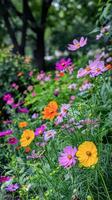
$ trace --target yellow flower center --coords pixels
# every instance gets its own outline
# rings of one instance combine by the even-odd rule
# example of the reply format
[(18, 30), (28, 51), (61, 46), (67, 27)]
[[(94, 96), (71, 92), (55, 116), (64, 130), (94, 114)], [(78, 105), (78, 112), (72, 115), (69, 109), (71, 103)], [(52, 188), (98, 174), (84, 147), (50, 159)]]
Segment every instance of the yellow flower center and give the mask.
[(66, 64), (64, 63), (60, 64), (63, 66)]
[(68, 155), (67, 157), (70, 161), (72, 159), (72, 155)]
[(88, 152), (87, 150), (86, 155), (90, 157), (92, 154), (89, 150)]
[(76, 46), (79, 47), (80, 47), (80, 43), (77, 43)]

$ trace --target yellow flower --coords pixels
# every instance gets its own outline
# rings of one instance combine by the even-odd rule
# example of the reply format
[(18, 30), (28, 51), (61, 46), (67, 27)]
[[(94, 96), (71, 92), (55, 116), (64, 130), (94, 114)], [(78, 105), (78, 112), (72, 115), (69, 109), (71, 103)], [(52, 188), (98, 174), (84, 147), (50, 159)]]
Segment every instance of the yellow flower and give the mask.
[(78, 150), (76, 154), (76, 157), (77, 155), (79, 161), (81, 165), (85, 167), (89, 167), (96, 164), (98, 160), (97, 154), (97, 150), (96, 146), (93, 142), (87, 141), (83, 142), (80, 146), (79, 144)]
[(31, 143), (35, 136), (33, 131), (31, 130), (24, 130), (20, 140), (21, 144), (22, 147), (26, 147), (27, 146)]

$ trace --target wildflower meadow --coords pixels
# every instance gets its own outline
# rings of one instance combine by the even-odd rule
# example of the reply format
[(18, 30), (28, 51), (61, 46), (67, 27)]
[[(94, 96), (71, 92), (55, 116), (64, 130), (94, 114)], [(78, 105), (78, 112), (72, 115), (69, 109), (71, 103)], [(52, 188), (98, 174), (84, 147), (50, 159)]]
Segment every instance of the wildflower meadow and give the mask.
[[(91, 31), (89, 32), (87, 27), (83, 29), (88, 31), (85, 35), (81, 29), (81, 34), (76, 37), (69, 33), (69, 39), (65, 33), (63, 37), (68, 38), (67, 41), (62, 39), (63, 43), (63, 53), (52, 60), (47, 59), (47, 70), (39, 67), (44, 64), (40, 58), (42, 54), (37, 51), (38, 59), (37, 65), (31, 55), (21, 55), (22, 43), (18, 45), (13, 31), (11, 33), (12, 24), (17, 22), (19, 27), (19, 20), (16, 15), (28, 22), (23, 27), (23, 40), (27, 25), (29, 27), (29, 31), (27, 35), (30, 49), (34, 41), (30, 43), (30, 38), (35, 38), (30, 29), (35, 32), (35, 25), (36, 11), (35, 6), (40, 9), (39, 2), (30, 5), (28, 1), (23, 2), (23, 9), (26, 14), (21, 16), (21, 7), (17, 1), (1, 1), (0, 5), (2, 8), (1, 20), (3, 16), (5, 27), (9, 26), (9, 34), (13, 39), (15, 44), (7, 44), (2, 41), (5, 45), (1, 45), (0, 54), (0, 137), (0, 200), (112, 200), (112, 50), (112, 20), (112, 13), (111, 15), (112, 6), (111, 1), (99, 1), (92, 5), (96, 5), (99, 13), (94, 23), (94, 27), (92, 30), (92, 23), (88, 21)], [(74, 13), (70, 2), (64, 4), (57, 1), (53, 2), (44, 0), (42, 5), (46, 7), (39, 23), (43, 23), (48, 7), (51, 7), (51, 15), (59, 9), (65, 9), (69, 3), (70, 11)], [(47, 18), (52, 30), (52, 25), (54, 18)], [(77, 1), (77, 9), (80, 9), (81, 2)], [(11, 10), (13, 13), (12, 23), (10, 20)], [(82, 10), (81, 19), (82, 21), (85, 14)], [(8, 5), (8, 10), (4, 6), (4, 2)], [(51, 45), (56, 48), (55, 41)], [(60, 15), (64, 21), (62, 11)], [(91, 2), (84, 1), (90, 5)], [(56, 24), (56, 29), (60, 24)], [(48, 37), (50, 43), (52, 39)], [(38, 32), (38, 38), (41, 38)], [(65, 23), (69, 26), (68, 21)], [(75, 32), (79, 31), (76, 28)], [(40, 49), (42, 47), (37, 45)]]

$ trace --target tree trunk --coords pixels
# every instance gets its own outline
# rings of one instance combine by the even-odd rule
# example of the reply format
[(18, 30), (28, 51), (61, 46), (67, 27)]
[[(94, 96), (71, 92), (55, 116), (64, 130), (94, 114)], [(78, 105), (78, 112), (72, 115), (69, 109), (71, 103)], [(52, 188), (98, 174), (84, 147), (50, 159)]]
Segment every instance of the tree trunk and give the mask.
[(45, 29), (41, 28), (38, 28), (37, 36), (36, 43), (36, 49), (34, 51), (34, 55), (35, 63), (36, 63), (39, 70), (40, 71), (41, 70), (45, 71), (46, 70), (45, 67), (45, 59), (44, 61), (45, 53), (45, 44), (44, 39)]

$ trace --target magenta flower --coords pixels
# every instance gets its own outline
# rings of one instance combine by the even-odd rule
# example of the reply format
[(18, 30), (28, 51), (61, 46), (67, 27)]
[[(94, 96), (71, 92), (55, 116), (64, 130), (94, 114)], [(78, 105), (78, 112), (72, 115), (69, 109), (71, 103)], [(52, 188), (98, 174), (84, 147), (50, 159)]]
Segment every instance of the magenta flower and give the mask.
[(47, 141), (51, 138), (55, 138), (54, 137), (56, 133), (57, 132), (53, 130), (49, 130), (49, 131), (44, 132), (44, 140)]
[(76, 155), (77, 149), (78, 148), (73, 148), (72, 146), (68, 146), (64, 148), (62, 153), (60, 154), (59, 161), (59, 165), (65, 167), (63, 168), (67, 168), (71, 167), (76, 164), (76, 159), (77, 159), (75, 155)]
[(72, 62), (70, 58), (66, 59), (62, 58), (61, 60), (56, 63), (56, 70), (61, 71), (63, 71), (68, 67), (72, 65)]
[(8, 176), (0, 176), (0, 183), (2, 183), (10, 181), (12, 179)]
[(13, 97), (12, 96), (10, 93), (8, 93), (3, 96), (3, 100), (7, 102), (9, 100)]
[(35, 132), (35, 136), (37, 136), (41, 135), (44, 131), (46, 127), (45, 125), (41, 125), (40, 127), (36, 128)]
[(9, 130), (4, 131), (0, 132), (0, 137), (5, 137), (3, 136), (9, 135), (13, 133), (13, 131), (9, 129)]
[(23, 113), (28, 113), (30, 111), (26, 108), (19, 107), (18, 112)]
[(15, 137), (11, 137), (13, 138), (9, 138), (8, 141), (9, 144), (14, 145), (18, 143), (18, 139)]
[(17, 184), (12, 184), (7, 186), (6, 189), (8, 191), (12, 192), (16, 191), (19, 187), (20, 186), (16, 183)]
[(75, 39), (73, 40), (73, 44), (69, 44), (68, 46), (68, 50), (73, 51), (74, 51), (86, 45), (87, 43), (87, 38), (84, 39), (84, 37), (81, 37), (79, 41)]

